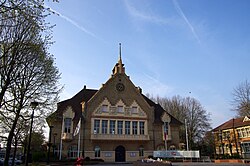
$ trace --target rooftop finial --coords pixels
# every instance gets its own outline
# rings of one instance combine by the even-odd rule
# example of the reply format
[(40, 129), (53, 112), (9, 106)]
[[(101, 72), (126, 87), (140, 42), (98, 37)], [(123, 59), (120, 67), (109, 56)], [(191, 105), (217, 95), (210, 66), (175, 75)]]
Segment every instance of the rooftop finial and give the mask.
[(119, 43), (119, 56), (118, 63), (116, 63), (115, 67), (113, 69), (113, 74), (121, 73), (125, 73), (125, 68), (123, 62), (122, 64), (121, 50), (121, 43)]
[(121, 56), (121, 43), (119, 43), (119, 61), (122, 61)]

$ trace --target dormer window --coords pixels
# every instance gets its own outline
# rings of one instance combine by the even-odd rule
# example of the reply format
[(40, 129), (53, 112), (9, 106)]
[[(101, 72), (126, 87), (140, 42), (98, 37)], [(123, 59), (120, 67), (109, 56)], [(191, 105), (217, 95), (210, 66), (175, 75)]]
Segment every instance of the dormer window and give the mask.
[(117, 108), (117, 112), (120, 113), (125, 112), (123, 110), (123, 106), (118, 106)]
[(134, 114), (138, 113), (138, 108), (134, 106), (131, 108), (131, 113)]
[(108, 111), (108, 105), (102, 105), (102, 112), (103, 112), (107, 113)]
[(65, 118), (64, 121), (64, 133), (71, 133), (71, 127), (72, 119), (70, 118)]

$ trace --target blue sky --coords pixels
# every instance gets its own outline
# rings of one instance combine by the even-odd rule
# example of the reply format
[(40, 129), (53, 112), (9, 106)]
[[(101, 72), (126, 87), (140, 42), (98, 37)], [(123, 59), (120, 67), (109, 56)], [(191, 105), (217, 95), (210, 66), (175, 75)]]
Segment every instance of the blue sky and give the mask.
[(118, 45), (122, 42), (122, 56), (126, 71), (135, 85), (142, 88), (144, 94), (148, 93), (154, 96), (169, 97), (176, 95), (184, 97), (193, 97), (200, 101), (206, 110), (211, 114), (213, 128), (236, 115), (231, 110), (232, 92), (235, 87), (245, 80), (250, 80), (249, 68), (250, 64), (250, 1), (246, 0), (130, 0), (65, 0), (58, 3), (54, 3), (46, 1), (46, 5), (57, 14), (48, 17), (47, 21), (57, 26), (53, 29), (53, 38), (55, 42), (49, 50), (56, 57), (56, 64), (62, 74), (61, 84), (65, 87), (61, 95), (60, 100), (68, 99), (81, 90), (85, 86), (92, 89), (99, 89), (110, 77), (112, 69), (118, 59)]

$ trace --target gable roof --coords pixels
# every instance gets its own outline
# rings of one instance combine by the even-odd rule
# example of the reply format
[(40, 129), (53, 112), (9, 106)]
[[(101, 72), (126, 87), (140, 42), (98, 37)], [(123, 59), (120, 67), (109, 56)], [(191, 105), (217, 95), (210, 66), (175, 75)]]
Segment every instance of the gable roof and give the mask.
[(248, 126), (250, 126), (250, 121), (246, 119), (250, 119), (247, 117), (248, 118), (244, 117), (239, 117), (241, 118), (233, 118), (220, 125), (212, 130), (212, 131), (216, 131), (229, 129), (241, 127)]
[(84, 88), (71, 98), (57, 103), (57, 110), (48, 117), (58, 118), (62, 115), (64, 110), (68, 107), (71, 107), (72, 109), (75, 113), (75, 117), (81, 117), (82, 110), (82, 106), (81, 103), (83, 102), (87, 102), (97, 91), (98, 90), (90, 89), (86, 89), (86, 86), (84, 86)]
[[(46, 119), (48, 119), (51, 117), (56, 118), (60, 118), (63, 113), (64, 110), (68, 108), (66, 107), (71, 107), (72, 109), (75, 113), (75, 118), (77, 118), (81, 117), (82, 109), (81, 103), (89, 101), (98, 91), (99, 90), (90, 89), (86, 89), (86, 86), (84, 86), (84, 88), (71, 98), (60, 102), (57, 105), (57, 110), (53, 113)], [(154, 114), (155, 118), (154, 122), (157, 123), (161, 122), (162, 124), (161, 117), (164, 112), (165, 112), (171, 117), (171, 121), (170, 124), (182, 125), (182, 122), (181, 122), (175, 118), (165, 110), (160, 106), (162, 105), (157, 104), (144, 95), (142, 94), (141, 93), (142, 96), (148, 104), (152, 107), (154, 107)]]

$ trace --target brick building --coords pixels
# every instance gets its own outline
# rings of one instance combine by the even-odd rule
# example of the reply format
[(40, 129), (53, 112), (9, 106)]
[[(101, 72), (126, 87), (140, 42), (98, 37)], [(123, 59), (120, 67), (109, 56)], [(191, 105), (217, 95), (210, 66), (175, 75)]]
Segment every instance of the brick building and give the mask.
[[(86, 86), (79, 92), (71, 98), (58, 103), (56, 111), (47, 118), (48, 125), (53, 126), (51, 130), (51, 142), (55, 145), (53, 151), (59, 156), (63, 158), (76, 158), (79, 144), (80, 154), (85, 157), (104, 159), (106, 161), (135, 161), (153, 154), (153, 150), (160, 150), (165, 149), (165, 144), (170, 149), (179, 149), (179, 128), (182, 123), (177, 120), (160, 106), (142, 94), (142, 89), (135, 86), (125, 72), (125, 68), (121, 58), (121, 49), (119, 59), (113, 69), (111, 77), (107, 81), (99, 90), (87, 89)], [(74, 136), (74, 132), (80, 119), (80, 132)]]
[(238, 154), (244, 158), (250, 158), (250, 118), (246, 116), (245, 117), (235, 118), (231, 119), (228, 121), (224, 123), (213, 129), (214, 136), (215, 138), (215, 142), (216, 154), (226, 155), (224, 154), (233, 155)]

